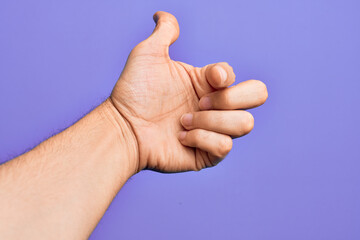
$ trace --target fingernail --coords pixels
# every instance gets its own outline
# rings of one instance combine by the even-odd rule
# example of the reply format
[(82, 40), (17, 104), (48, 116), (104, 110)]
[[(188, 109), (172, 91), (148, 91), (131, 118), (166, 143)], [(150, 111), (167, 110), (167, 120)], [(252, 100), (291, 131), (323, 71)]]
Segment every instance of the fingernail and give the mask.
[(206, 110), (211, 108), (211, 102), (210, 97), (204, 97), (200, 99), (199, 105), (200, 109)]
[(222, 83), (223, 82), (225, 82), (227, 78), (227, 73), (223, 67), (219, 66), (216, 67), (218, 68), (220, 75)]
[(183, 114), (181, 118), (181, 123), (185, 126), (190, 126), (192, 125), (193, 115), (194, 114), (188, 113), (184, 114)]
[(180, 131), (178, 135), (179, 140), (181, 140), (185, 139), (187, 132), (185, 131)]

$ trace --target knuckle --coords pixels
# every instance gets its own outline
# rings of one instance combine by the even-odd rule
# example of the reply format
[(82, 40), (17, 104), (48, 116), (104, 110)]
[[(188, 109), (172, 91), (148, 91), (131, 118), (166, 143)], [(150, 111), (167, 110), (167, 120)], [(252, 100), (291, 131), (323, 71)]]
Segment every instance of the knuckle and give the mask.
[(220, 71), (221, 69), (225, 69), (218, 64), (215, 64), (211, 66), (208, 72), (208, 79), (213, 87), (221, 87), (222, 83)]
[(207, 141), (209, 137), (209, 134), (208, 134), (204, 131), (201, 129), (195, 129), (191, 131), (193, 134), (193, 140), (196, 146), (199, 142), (203, 141)]
[(228, 72), (234, 73), (234, 70), (232, 66), (227, 62), (220, 62), (219, 64), (223, 66), (224, 68), (228, 70)]
[(177, 20), (175, 19), (171, 16), (167, 15), (163, 15), (161, 19), (160, 17), (157, 21), (157, 25), (161, 25), (160, 24), (164, 27), (165, 26), (171, 28), (172, 28), (177, 25)]
[(193, 171), (199, 172), (200, 171), (204, 168), (200, 161), (195, 161), (195, 167), (194, 165)]
[(225, 136), (219, 143), (218, 148), (218, 152), (217, 157), (223, 158), (224, 157), (231, 151), (233, 142), (230, 136)]
[(206, 78), (210, 85), (214, 87), (219, 87), (220, 83), (221, 83), (220, 80), (218, 72), (217, 64), (211, 64), (206, 66), (205, 73)]
[(205, 168), (207, 167), (206, 164), (205, 156), (204, 156), (205, 154), (200, 151), (197, 151), (196, 154), (195, 167), (195, 171), (200, 171)]
[(221, 161), (223, 157), (216, 157), (216, 159), (209, 160), (209, 162), (207, 166), (205, 167), (210, 168), (217, 166)]
[(221, 107), (226, 109), (231, 108), (231, 98), (230, 93), (229, 91), (225, 91), (223, 92), (222, 92), (220, 100)]

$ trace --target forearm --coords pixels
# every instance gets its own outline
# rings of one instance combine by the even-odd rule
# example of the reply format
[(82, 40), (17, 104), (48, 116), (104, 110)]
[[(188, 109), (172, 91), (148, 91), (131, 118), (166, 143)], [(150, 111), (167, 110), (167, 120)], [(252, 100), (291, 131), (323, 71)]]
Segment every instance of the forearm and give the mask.
[(129, 177), (137, 171), (137, 147), (135, 139), (129, 127), (109, 101), (109, 99), (68, 129), (42, 143), (31, 151), (0, 166), (0, 239), (26, 238), (43, 239), (85, 239), (95, 227), (116, 194)]

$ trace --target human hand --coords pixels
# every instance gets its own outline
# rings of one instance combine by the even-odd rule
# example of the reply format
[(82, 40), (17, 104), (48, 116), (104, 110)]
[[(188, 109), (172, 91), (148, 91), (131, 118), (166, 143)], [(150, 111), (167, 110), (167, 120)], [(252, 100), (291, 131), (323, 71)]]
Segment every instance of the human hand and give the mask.
[(151, 169), (162, 172), (177, 172), (193, 170), (200, 170), (206, 167), (214, 166), (224, 158), (232, 148), (232, 138), (243, 136), (251, 131), (254, 124), (254, 120), (251, 114), (243, 110), (259, 106), (265, 102), (268, 96), (265, 84), (256, 80), (251, 80), (229, 87), (235, 80), (235, 75), (231, 66), (226, 63), (211, 64), (200, 68), (170, 59), (168, 52), (169, 46), (179, 37), (179, 28), (176, 18), (171, 14), (164, 12), (157, 12), (154, 16), (156, 26), (150, 37), (140, 43), (131, 51), (124, 69), (110, 97), (112, 103), (126, 121), (128, 126), (132, 132), (138, 152), (134, 171), (138, 172), (143, 169)]

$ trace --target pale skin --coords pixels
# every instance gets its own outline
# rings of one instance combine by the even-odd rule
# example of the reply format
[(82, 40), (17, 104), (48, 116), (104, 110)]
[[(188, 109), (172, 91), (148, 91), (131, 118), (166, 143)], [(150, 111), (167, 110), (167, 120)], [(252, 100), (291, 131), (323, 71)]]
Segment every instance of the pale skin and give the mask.
[(258, 80), (249, 80), (230, 87), (235, 82), (235, 75), (231, 66), (224, 62), (212, 64), (199, 68), (180, 62), (171, 60), (168, 54), (169, 46), (178, 38), (179, 28), (176, 18), (167, 12), (157, 12), (154, 16), (156, 26), (151, 36), (139, 44), (131, 51), (124, 69), (110, 97), (95, 109), (68, 129), (48, 139), (30, 151), (0, 166), (0, 239), (87, 239), (96, 226), (116, 194), (130, 177), (144, 169), (150, 169), (162, 172), (198, 171), (204, 168), (214, 166), (220, 162), (232, 148), (232, 139), (245, 135), (252, 130), (254, 123), (252, 115), (244, 110), (259, 106), (265, 102), (268, 96), (266, 86)]

